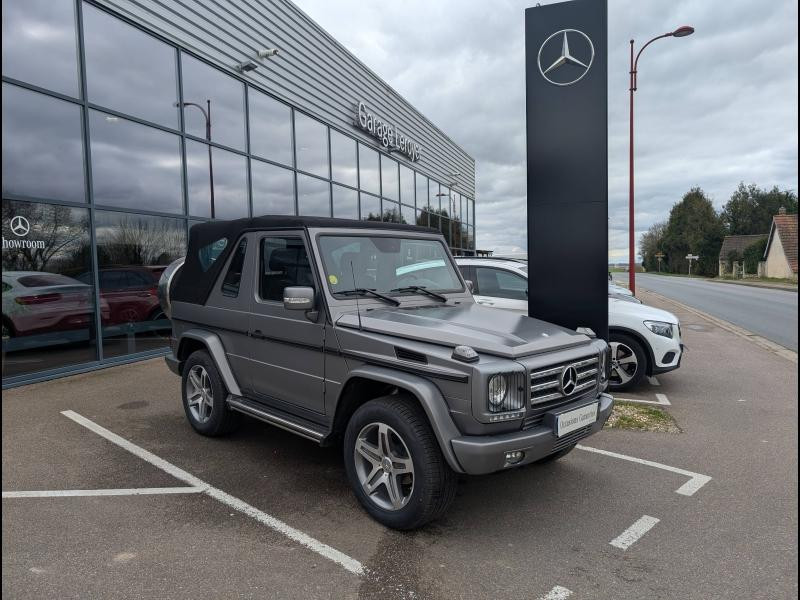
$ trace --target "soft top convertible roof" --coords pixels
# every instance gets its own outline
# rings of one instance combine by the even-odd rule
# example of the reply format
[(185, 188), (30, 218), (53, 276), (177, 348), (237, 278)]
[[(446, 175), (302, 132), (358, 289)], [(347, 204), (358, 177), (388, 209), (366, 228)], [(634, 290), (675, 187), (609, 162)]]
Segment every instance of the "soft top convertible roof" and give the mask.
[[(316, 217), (267, 215), (256, 217), (225, 221), (198, 223), (191, 228), (189, 237), (186, 260), (176, 277), (171, 293), (173, 301), (200, 304), (205, 303), (222, 268), (241, 234), (247, 231), (321, 228), (358, 229), (441, 234), (433, 228), (412, 225), (372, 221)], [(200, 259), (201, 250), (221, 240), (226, 240), (226, 245), (205, 270)]]

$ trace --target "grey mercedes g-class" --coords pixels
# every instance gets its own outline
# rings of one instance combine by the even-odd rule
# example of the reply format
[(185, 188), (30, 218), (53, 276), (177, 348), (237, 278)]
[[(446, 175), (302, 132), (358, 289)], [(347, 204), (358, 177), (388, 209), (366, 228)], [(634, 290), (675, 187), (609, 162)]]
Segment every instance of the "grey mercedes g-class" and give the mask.
[(186, 261), (173, 263), (162, 275), (159, 293), (174, 330), (167, 365), (182, 378), (182, 399), (187, 418), (196, 432), (214, 437), (231, 431), (243, 413), (325, 445), (342, 444), (346, 474), (355, 494), (368, 513), (390, 528), (413, 529), (443, 514), (455, 496), (456, 474), (483, 474), (566, 455), (579, 440), (600, 430), (611, 412), (613, 400), (605, 391), (608, 379), (608, 350), (605, 341), (518, 314), (477, 306), (439, 231), (415, 226), (324, 218), (268, 216), (198, 224), (191, 229)]

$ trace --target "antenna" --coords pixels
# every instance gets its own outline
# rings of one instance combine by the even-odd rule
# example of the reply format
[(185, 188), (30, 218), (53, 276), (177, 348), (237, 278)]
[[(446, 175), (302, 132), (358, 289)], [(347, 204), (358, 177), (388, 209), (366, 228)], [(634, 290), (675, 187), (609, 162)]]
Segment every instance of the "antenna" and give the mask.
[[(356, 301), (358, 318), (359, 324), (359, 330), (361, 331), (363, 330), (362, 326), (359, 303), (358, 296), (356, 293), (355, 297)], [(352, 280), (353, 278), (353, 289), (356, 290), (356, 282), (354, 272), (353, 264), (352, 260), (350, 261)]]

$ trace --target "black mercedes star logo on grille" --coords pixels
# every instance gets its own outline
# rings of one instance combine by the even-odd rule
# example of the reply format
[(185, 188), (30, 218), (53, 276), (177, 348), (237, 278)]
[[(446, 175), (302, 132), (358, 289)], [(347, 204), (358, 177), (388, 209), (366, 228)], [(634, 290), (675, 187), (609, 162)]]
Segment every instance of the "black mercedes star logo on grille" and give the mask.
[(560, 385), (562, 393), (565, 395), (569, 395), (574, 392), (577, 385), (578, 374), (576, 368), (570, 365), (564, 368), (561, 375)]

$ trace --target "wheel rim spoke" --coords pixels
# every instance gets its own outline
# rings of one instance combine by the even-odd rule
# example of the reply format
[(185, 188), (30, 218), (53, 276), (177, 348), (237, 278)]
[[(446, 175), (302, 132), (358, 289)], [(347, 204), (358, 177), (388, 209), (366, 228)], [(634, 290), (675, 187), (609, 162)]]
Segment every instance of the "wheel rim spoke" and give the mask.
[(200, 365), (195, 365), (189, 372), (187, 377), (186, 394), (186, 399), (187, 405), (192, 416), (195, 420), (201, 423), (205, 423), (210, 417), (213, 410), (213, 394), (210, 377), (206, 370)]
[(366, 425), (357, 436), (353, 451), (356, 473), (362, 488), (371, 502), (384, 509), (392, 511), (402, 509), (409, 501), (414, 489), (415, 477), (413, 463), (408, 447), (400, 435), (387, 424), (377, 422)]
[(356, 447), (356, 451), (365, 459), (377, 468), (380, 468), (382, 458), (380, 450), (376, 447), (363, 439), (358, 439)]

